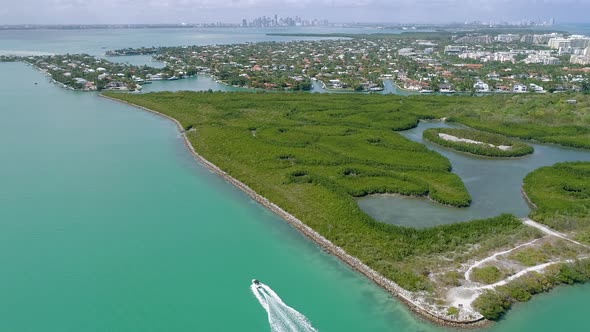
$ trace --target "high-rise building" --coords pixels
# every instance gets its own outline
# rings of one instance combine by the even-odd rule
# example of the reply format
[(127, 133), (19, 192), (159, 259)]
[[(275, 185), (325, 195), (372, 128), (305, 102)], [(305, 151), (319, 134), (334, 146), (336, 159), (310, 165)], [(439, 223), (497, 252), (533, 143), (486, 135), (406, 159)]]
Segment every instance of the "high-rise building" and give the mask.
[(471, 44), (489, 44), (493, 42), (493, 38), (491, 36), (487, 35), (475, 35), (473, 36), (465, 36), (458, 38), (454, 40), (454, 43)]
[(575, 64), (586, 65), (590, 64), (590, 56), (586, 55), (572, 55), (570, 59), (570, 63)]
[(548, 46), (551, 48), (556, 49), (565, 48), (569, 48), (571, 45), (570, 39), (564, 38), (551, 38), (548, 43)]
[(551, 38), (548, 43), (548, 46), (554, 49), (567, 49), (571, 48), (576, 49), (584, 49), (590, 46), (590, 37), (575, 35), (568, 38)]
[(513, 42), (520, 40), (520, 35), (512, 34), (499, 34), (496, 38), (497, 41), (500, 42), (510, 43)]
[(242, 20), (241, 27), (274, 27), (291, 26), (328, 25), (328, 20), (316, 20), (318, 19), (310, 20), (304, 19), (298, 16), (292, 17), (280, 18), (276, 13), (273, 17), (260, 16), (248, 22), (246, 18)]
[(590, 38), (583, 36), (585, 37), (576, 38), (572, 38), (571, 41), (571, 47), (578, 48), (583, 48), (590, 47)]
[(530, 44), (534, 43), (535, 37), (534, 39), (534, 35), (530, 35), (530, 34), (528, 35), (523, 35), (520, 40), (521, 43), (526, 43)]

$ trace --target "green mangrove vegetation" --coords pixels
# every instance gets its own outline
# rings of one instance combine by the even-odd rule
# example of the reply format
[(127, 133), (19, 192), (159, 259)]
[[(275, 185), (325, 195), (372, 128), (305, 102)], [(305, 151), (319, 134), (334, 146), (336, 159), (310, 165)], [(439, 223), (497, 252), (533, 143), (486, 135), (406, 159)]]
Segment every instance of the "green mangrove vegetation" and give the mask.
[[(418, 292), (439, 309), (451, 287), (465, 287), (466, 281), (460, 271), (476, 259), (488, 257), (501, 248), (513, 248), (515, 244), (538, 242), (542, 246), (521, 248), (508, 257), (507, 265), (476, 268), (473, 272), (473, 281), (481, 285), (492, 284), (515, 273), (512, 267), (537, 265), (546, 262), (552, 263), (547, 274), (530, 273), (481, 295), (472, 305), (488, 319), (498, 319), (515, 301), (525, 301), (532, 295), (560, 284), (587, 280), (590, 276), (590, 263), (575, 260), (585, 255), (584, 248), (572, 248), (541, 238), (541, 232), (510, 215), (421, 229), (416, 229), (381, 223), (361, 211), (354, 198), (372, 194), (388, 193), (427, 197), (439, 203), (459, 207), (470, 205), (470, 198), (460, 178), (453, 174), (448, 159), (422, 145), (409, 140), (396, 132), (415, 127), (420, 120), (450, 117), (455, 121), (489, 128), (496, 133), (502, 131), (506, 123), (517, 129), (510, 136), (559, 141), (564, 144), (583, 142), (590, 124), (587, 110), (562, 102), (566, 98), (578, 98), (578, 105), (587, 105), (590, 99), (581, 95), (536, 96), (549, 104), (547, 116), (526, 110), (539, 102), (524, 96), (495, 96), (476, 98), (465, 96), (402, 96), (287, 93), (248, 93), (162, 92), (142, 95), (107, 93), (107, 96), (148, 108), (177, 119), (186, 131), (186, 136), (197, 152), (235, 178), (278, 205), (351, 255), (409, 291)], [(525, 179), (525, 190), (538, 208), (532, 215), (547, 216), (542, 221), (551, 226), (556, 214), (575, 219), (581, 234), (590, 240), (590, 231), (586, 233), (588, 202), (588, 163), (566, 163), (536, 171)], [(466, 136), (504, 145), (507, 138), (476, 132), (478, 136)], [(443, 306), (444, 315), (457, 316), (459, 309)], [(525, 137), (532, 123), (539, 128), (534, 137)], [(483, 116), (493, 108), (495, 114), (489, 118)], [(520, 112), (511, 107), (516, 104), (523, 106)], [(450, 133), (465, 137), (464, 131)], [(576, 125), (580, 130), (570, 131)]]
[[(489, 290), (481, 295), (473, 302), (473, 306), (488, 319), (498, 319), (510, 308), (513, 303), (528, 301), (532, 295), (548, 291), (558, 285), (590, 281), (590, 261), (588, 254), (583, 252), (588, 246), (579, 245), (575, 247), (566, 244), (566, 240), (560, 240), (553, 245), (546, 243), (536, 248), (526, 248), (511, 254), (509, 258), (526, 266), (533, 266), (545, 263), (557, 263), (547, 267), (542, 273), (530, 272), (523, 276), (493, 290)], [(586, 162), (566, 162), (538, 169), (528, 174), (524, 181), (524, 190), (531, 200), (537, 207), (530, 215), (534, 219), (562, 231), (574, 232), (575, 238), (582, 242), (589, 243), (588, 238), (590, 231), (590, 163)], [(567, 260), (560, 262), (555, 260), (556, 255)]]
[(538, 169), (528, 175), (524, 180), (524, 190), (530, 199), (537, 207), (531, 214), (532, 219), (544, 223), (553, 228), (562, 231), (582, 231), (583, 235), (590, 227), (590, 162), (568, 162)]
[(473, 302), (473, 306), (487, 319), (494, 320), (501, 318), (503, 314), (511, 308), (512, 304), (520, 302), (527, 302), (533, 295), (545, 292), (547, 292), (557, 286), (585, 282), (590, 281), (590, 260), (586, 259), (568, 263), (558, 264), (548, 267), (544, 273), (531, 272), (505, 285), (497, 287), (495, 290), (487, 290)]
[(452, 104), (450, 112), (446, 109), (439, 112), (449, 114), (448, 121), (454, 121), (479, 130), (518, 138), (582, 148), (590, 148), (590, 95), (578, 94), (547, 94), (533, 96), (519, 95), (492, 96), (467, 100), (460, 98), (455, 99), (451, 98), (445, 104)]
[(529, 145), (506, 137), (502, 135), (488, 133), (476, 130), (468, 129), (440, 128), (432, 128), (424, 131), (422, 136), (426, 139), (434, 143), (460, 151), (478, 155), (493, 157), (517, 157), (533, 153), (534, 149)]
[(406, 195), (427, 196), (440, 203), (457, 206), (467, 206), (471, 200), (460, 178), (450, 172), (451, 166), (446, 158), (420, 144), (408, 140), (394, 131), (415, 127), (420, 118), (433, 118), (416, 101), (388, 96), (243, 93), (221, 93), (163, 92), (143, 95), (113, 94), (109, 96), (152, 109), (175, 118), (186, 128), (193, 128), (186, 136), (200, 154), (265, 197), (271, 200), (346, 251), (408, 290), (433, 290), (432, 282), (428, 276), (435, 270), (449, 266), (449, 259), (463, 263), (473, 254), (535, 237), (538, 233), (510, 215), (419, 230), (380, 223), (365, 214), (355, 202), (354, 197), (376, 193), (397, 193)]

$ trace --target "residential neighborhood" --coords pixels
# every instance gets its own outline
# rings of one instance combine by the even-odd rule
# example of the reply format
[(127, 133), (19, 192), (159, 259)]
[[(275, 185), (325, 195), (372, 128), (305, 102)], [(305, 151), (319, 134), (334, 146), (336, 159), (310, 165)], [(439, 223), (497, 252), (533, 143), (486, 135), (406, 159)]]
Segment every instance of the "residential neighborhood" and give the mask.
[[(391, 80), (399, 89), (417, 93), (523, 93), (527, 92), (538, 93), (587, 90), (590, 74), (590, 37), (550, 32), (541, 34), (503, 33), (494, 35), (482, 32), (457, 33), (443, 32), (432, 33), (414, 32), (415, 33), (341, 36), (319, 40), (310, 40), (303, 36), (302, 40), (287, 42), (268, 42), (222, 45), (131, 48), (107, 51), (104, 58), (87, 55), (65, 55), (18, 57), (2, 56), (1, 61), (23, 60), (44, 71), (56, 81), (70, 88), (87, 91), (110, 89), (115, 90), (139, 91), (143, 85), (160, 80), (175, 80), (199, 74), (211, 74), (218, 82), (237, 87), (253, 88), (269, 90), (308, 91), (314, 87), (313, 81), (319, 82), (321, 87), (328, 90), (358, 92), (375, 92), (383, 90), (385, 80)], [(151, 55), (154, 60), (166, 64), (162, 69), (116, 63), (116, 56)]]

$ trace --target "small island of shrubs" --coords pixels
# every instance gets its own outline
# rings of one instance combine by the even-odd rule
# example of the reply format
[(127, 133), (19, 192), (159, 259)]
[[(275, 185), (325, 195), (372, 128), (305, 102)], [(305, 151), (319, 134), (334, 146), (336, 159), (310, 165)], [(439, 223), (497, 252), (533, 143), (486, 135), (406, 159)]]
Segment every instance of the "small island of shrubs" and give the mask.
[(439, 128), (432, 128), (423, 131), (423, 138), (436, 144), (460, 151), (482, 156), (495, 157), (518, 157), (533, 153), (533, 147), (519, 141), (513, 140), (501, 135), (489, 133), (471, 129)]

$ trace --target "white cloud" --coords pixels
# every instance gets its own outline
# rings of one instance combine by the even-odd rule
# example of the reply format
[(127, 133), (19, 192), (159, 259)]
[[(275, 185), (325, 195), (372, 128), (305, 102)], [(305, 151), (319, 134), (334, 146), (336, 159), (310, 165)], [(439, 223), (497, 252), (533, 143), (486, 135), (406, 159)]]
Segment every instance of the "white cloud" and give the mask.
[(590, 21), (590, 0), (225, 0), (37, 0), (1, 0), (12, 2), (7, 6), (0, 6), (0, 23), (8, 24), (33, 23), (170, 23), (183, 21), (190, 22), (210, 22), (214, 21), (237, 22), (243, 17), (250, 18), (263, 15), (293, 16), (298, 15), (308, 18), (327, 18), (333, 21), (423, 22), (438, 22), (463, 21), (467, 19), (496, 20), (510, 20), (522, 18), (532, 19), (554, 17), (562, 21)]

